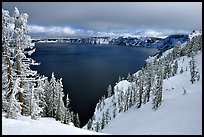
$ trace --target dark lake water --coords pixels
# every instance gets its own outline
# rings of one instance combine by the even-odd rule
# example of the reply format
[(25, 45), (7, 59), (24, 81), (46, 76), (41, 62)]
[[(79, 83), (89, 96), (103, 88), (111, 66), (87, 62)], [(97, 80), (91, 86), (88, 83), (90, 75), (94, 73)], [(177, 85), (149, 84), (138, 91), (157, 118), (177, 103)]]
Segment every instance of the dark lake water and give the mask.
[(69, 97), (71, 100), (70, 106), (74, 113), (78, 113), (81, 122), (81, 126), (84, 126), (87, 122), (89, 118), (91, 118), (94, 112), (96, 104), (103, 94), (107, 95), (107, 88), (110, 83), (113, 87), (118, 80), (119, 76), (123, 77), (127, 77), (128, 72), (133, 73), (140, 69), (145, 64), (145, 60), (148, 56), (153, 55), (159, 50), (151, 48), (135, 47), (125, 47), (109, 45), (100, 45), (78, 44), (56, 43), (36, 43), (36, 52), (32, 54), (32, 58), (41, 63), (38, 67), (32, 67), (32, 69), (37, 70), (41, 74), (51, 78), (51, 72), (55, 72), (56, 78), (63, 78), (64, 93), (66, 94), (69, 93)]

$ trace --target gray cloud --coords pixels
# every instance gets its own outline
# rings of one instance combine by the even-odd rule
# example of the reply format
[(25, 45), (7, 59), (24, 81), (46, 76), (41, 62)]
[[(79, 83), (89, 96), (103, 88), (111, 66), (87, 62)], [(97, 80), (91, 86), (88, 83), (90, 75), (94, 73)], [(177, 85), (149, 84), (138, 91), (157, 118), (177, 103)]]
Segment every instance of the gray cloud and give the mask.
[(28, 21), (30, 25), (49, 26), (55, 26), (68, 27), (72, 29), (76, 29), (93, 30), (94, 32), (103, 31), (107, 31), (121, 29), (137, 30), (138, 29), (149, 29), (160, 30), (164, 29), (179, 30), (190, 31), (194, 29), (202, 29), (202, 3), (200, 2), (160, 2), (106, 2), (57, 2), (4, 2), (2, 4), (2, 8), (9, 10), (12, 14), (16, 5), (19, 8), (20, 12), (25, 12), (29, 14), (29, 19)]

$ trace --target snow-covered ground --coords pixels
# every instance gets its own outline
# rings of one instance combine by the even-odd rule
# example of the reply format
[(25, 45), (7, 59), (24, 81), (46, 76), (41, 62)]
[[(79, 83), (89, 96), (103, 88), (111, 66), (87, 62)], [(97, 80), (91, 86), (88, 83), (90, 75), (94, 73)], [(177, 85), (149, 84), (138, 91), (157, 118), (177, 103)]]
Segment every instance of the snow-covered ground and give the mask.
[(102, 134), (104, 133), (99, 133), (87, 130), (74, 127), (75, 126), (67, 125), (63, 124), (53, 118), (41, 118), (38, 120), (33, 120), (29, 117), (24, 116), (20, 116), (16, 119), (8, 119), (3, 116), (6, 114), (2, 114), (2, 135), (95, 135)]
[[(163, 97), (161, 106), (155, 111), (151, 108), (152, 106), (151, 102), (148, 103), (142, 106), (140, 109), (132, 108), (126, 112), (118, 114), (114, 120), (113, 118), (107, 126), (102, 130), (103, 133), (116, 134), (133, 134), (152, 135), (154, 134), (165, 135), (169, 134), (174, 135), (202, 135), (202, 52), (201, 52), (195, 56), (196, 65), (198, 70), (200, 74), (200, 80), (195, 82), (193, 85), (190, 81), (190, 76), (189, 67), (186, 72), (186, 66), (189, 66), (190, 58), (186, 57), (181, 57), (178, 61), (178, 74), (175, 76), (164, 80), (163, 87)], [(181, 75), (179, 72), (182, 66), (184, 71)], [(183, 95), (184, 87), (187, 93)]]

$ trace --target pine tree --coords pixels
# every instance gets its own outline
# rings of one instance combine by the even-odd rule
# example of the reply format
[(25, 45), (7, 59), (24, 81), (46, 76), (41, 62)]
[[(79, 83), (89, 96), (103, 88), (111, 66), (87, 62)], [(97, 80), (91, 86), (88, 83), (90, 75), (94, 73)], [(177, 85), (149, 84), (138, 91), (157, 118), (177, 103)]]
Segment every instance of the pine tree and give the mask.
[(118, 108), (118, 111), (119, 113), (123, 111), (124, 105), (123, 94), (122, 90), (120, 93), (119, 91), (117, 104)]
[(117, 110), (115, 105), (112, 107), (114, 107), (113, 110), (113, 118), (117, 117), (116, 116), (116, 110)]
[(156, 80), (153, 90), (153, 96), (154, 94), (153, 99), (153, 103), (152, 101), (153, 107), (152, 108), (156, 110), (161, 104), (162, 98), (162, 92), (163, 82), (163, 78), (162, 73), (163, 73), (160, 67), (159, 69), (156, 76)]
[(46, 78), (44, 82), (44, 88), (43, 86), (44, 90), (44, 95), (45, 93), (44, 100), (46, 105), (44, 106), (43, 113), (45, 117), (50, 116), (49, 114), (50, 104), (50, 94), (51, 96), (50, 91), (50, 84), (48, 80), (48, 78)]
[(58, 98), (58, 93), (57, 95), (56, 90), (55, 88), (57, 84), (56, 77), (55, 79), (54, 71), (51, 76), (51, 78), (49, 86), (49, 91), (47, 96), (49, 97), (48, 108), (48, 116), (54, 117), (55, 115), (56, 110), (57, 102), (56, 98)]
[(131, 86), (131, 90), (132, 94), (131, 92), (132, 96), (132, 100), (131, 98), (132, 102), (132, 106), (133, 106), (136, 104), (137, 96), (137, 87), (138, 89), (137, 84), (135, 80), (135, 84), (134, 82)]
[(31, 90), (31, 104), (30, 102), (31, 110), (31, 119), (37, 120), (38, 119), (39, 119), (41, 111), (43, 110), (41, 109), (43, 108), (39, 107), (39, 101), (40, 101), (38, 96), (39, 95), (35, 94), (34, 89), (34, 85)]
[[(11, 46), (10, 42), (12, 39), (11, 34), (12, 32), (10, 28), (12, 24), (12, 19), (9, 14), (9, 11), (2, 9), (2, 50), (3, 48), (2, 55), (2, 74), (3, 72), (2, 79), (3, 81), (4, 79), (4, 77), (7, 76), (7, 78), (5, 78), (7, 83), (8, 83), (8, 93), (10, 93), (11, 95), (12, 89), (12, 84), (13, 86), (12, 82), (13, 83), (11, 75), (11, 59), (10, 61), (11, 57)], [(6, 72), (6, 74), (3, 73), (4, 72)]]
[[(28, 82), (31, 89), (30, 83), (35, 83), (37, 78), (37, 71), (34, 71), (30, 69), (30, 65), (37, 65), (34, 60), (26, 56), (26, 55), (30, 55), (35, 51), (33, 42), (32, 44), (31, 41), (31, 37), (27, 35), (24, 34), (28, 32), (27, 20), (29, 16), (25, 13), (20, 14), (19, 10), (15, 7), (15, 9), (14, 13), (12, 17), (8, 17), (8, 12), (2, 10), (3, 17), (4, 16), (2, 21), (4, 25), (6, 25), (9, 27), (2, 27), (3, 30), (2, 33), (4, 36), (2, 37), (3, 41), (3, 48), (6, 61), (5, 61), (7, 65), (6, 71), (7, 69), (7, 76), (9, 84), (9, 93), (10, 95), (13, 90), (12, 89), (13, 80), (14, 82), (18, 77), (20, 82), (19, 88), (27, 89), (23, 91), (27, 91), (28, 84)], [(29, 96), (25, 96), (23, 92), (19, 92), (18, 92), (16, 96), (21, 104), (22, 109), (21, 114), (26, 115), (29, 113), (25, 110), (27, 106), (26, 102), (31, 99), (24, 97), (31, 97)], [(13, 26), (15, 27), (10, 27)], [(24, 93), (27, 94), (29, 93)]]
[(109, 98), (112, 94), (112, 87), (113, 86), (109, 85), (107, 90), (108, 92), (108, 96)]
[(42, 110), (40, 114), (40, 115), (44, 117), (47, 116), (47, 104), (46, 95), (47, 93), (45, 92), (48, 92), (47, 89), (49, 85), (48, 78), (49, 77), (42, 76), (38, 79), (37, 84), (36, 91), (39, 97), (39, 104), (38, 104), (41, 109), (42, 107)]
[(75, 127), (80, 127), (80, 122), (78, 112), (75, 116), (74, 114), (74, 123)]
[(109, 110), (108, 108), (105, 113), (105, 124), (107, 125), (110, 119)]
[(118, 80), (118, 84), (122, 79), (121, 78), (121, 76), (119, 76)]
[(154, 74), (154, 70), (153, 68), (155, 59), (153, 57), (151, 60), (151, 57), (149, 61), (148, 59), (147, 62), (145, 69), (146, 67), (144, 74), (145, 83), (144, 83), (146, 88), (145, 91), (144, 95), (144, 99), (143, 103), (145, 104), (145, 103), (149, 102), (151, 89), (152, 88), (153, 78), (154, 80), (153, 76)]
[(178, 65), (178, 61), (176, 60), (175, 59), (173, 67), (172, 76), (175, 76), (177, 73)]
[(100, 124), (97, 120), (95, 130), (97, 132), (99, 132), (100, 128)]
[(125, 92), (124, 97), (124, 112), (126, 112), (128, 110), (129, 106), (129, 95), (130, 89), (129, 86), (127, 92)]
[(65, 116), (64, 120), (64, 124), (67, 124), (71, 122), (70, 113), (69, 107), (70, 101), (69, 96), (68, 98), (68, 94), (67, 93), (66, 99), (65, 112), (64, 116)]
[(142, 100), (143, 88), (143, 73), (141, 70), (139, 73), (138, 86), (138, 97), (137, 104), (137, 108), (140, 108), (142, 104)]
[[(14, 22), (14, 34), (13, 43), (15, 47), (15, 57), (16, 61), (15, 61), (17, 68), (16, 67), (17, 73), (17, 75), (20, 79), (20, 88), (23, 88), (23, 82), (28, 80), (23, 78), (29, 76), (36, 76), (37, 72), (30, 69), (30, 65), (34, 65), (35, 64), (34, 60), (25, 56), (27, 53), (27, 55), (31, 55), (35, 50), (34, 48), (33, 50), (34, 45), (35, 44), (31, 43), (31, 37), (27, 35), (23, 34), (27, 32), (28, 32), (28, 28), (27, 24), (28, 14), (24, 13), (20, 14), (19, 10), (15, 6), (14, 16), (13, 14)], [(19, 92), (18, 93), (19, 102), (24, 103), (23, 93)], [(24, 114), (24, 108), (22, 111), (22, 114)], [(25, 107), (25, 104), (24, 105)]]
[(17, 101), (15, 95), (19, 92), (23, 92), (20, 90), (23, 90), (19, 87), (20, 83), (20, 79), (18, 78), (17, 78), (14, 85), (13, 90), (10, 95), (9, 104), (8, 103), (8, 108), (6, 116), (6, 118), (14, 118), (12, 119), (16, 118), (17, 115), (20, 115), (21, 109), (22, 109), (20, 104), (21, 103)]
[(127, 80), (130, 82), (134, 81), (133, 80), (133, 78), (130, 73), (128, 73)]
[(101, 103), (102, 101), (102, 108), (104, 108), (105, 104), (105, 95), (103, 95), (101, 101), (102, 99)]
[(97, 110), (102, 111), (101, 103), (101, 99), (99, 99), (99, 101), (96, 106)]
[(106, 123), (105, 122), (105, 115), (103, 111), (102, 116), (101, 125), (101, 129), (104, 129)]
[(173, 56), (173, 60), (181, 56), (181, 43), (179, 42), (177, 42), (175, 47), (173, 47), (172, 56)]
[(189, 61), (190, 66), (190, 70), (191, 78), (190, 80), (192, 84), (196, 81), (196, 69), (194, 56), (192, 56), (192, 58), (190, 62)]
[(56, 120), (60, 120), (62, 122), (64, 121), (65, 107), (63, 101), (64, 94), (63, 92), (63, 88), (62, 79), (61, 77), (58, 81), (57, 79), (56, 88), (55, 86), (57, 94), (58, 95), (56, 99), (57, 100), (56, 113), (56, 118), (55, 116)]
[(72, 123), (74, 124), (74, 114), (72, 110), (70, 113), (70, 118)]
[(92, 126), (92, 121), (93, 123), (92, 119), (89, 119), (87, 125), (87, 129), (90, 130)]

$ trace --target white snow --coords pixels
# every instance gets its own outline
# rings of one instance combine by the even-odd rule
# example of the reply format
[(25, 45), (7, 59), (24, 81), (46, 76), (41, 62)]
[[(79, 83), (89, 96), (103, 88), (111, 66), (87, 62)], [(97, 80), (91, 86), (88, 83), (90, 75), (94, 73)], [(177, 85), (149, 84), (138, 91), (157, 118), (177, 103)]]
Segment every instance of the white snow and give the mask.
[(195, 31), (189, 34), (189, 39), (191, 39), (196, 36), (202, 35), (202, 31), (200, 30), (195, 30)]
[[(117, 87), (120, 93), (122, 91), (125, 92), (129, 89), (127, 88), (131, 86), (131, 83), (126, 80), (123, 80), (118, 83), (117, 84), (114, 88), (114, 92)], [(116, 92), (116, 94), (117, 94), (117, 93)]]
[(41, 118), (38, 120), (33, 120), (29, 117), (25, 116), (18, 116), (18, 118), (16, 119), (8, 119), (3, 116), (6, 114), (2, 114), (2, 135), (86, 135), (97, 135), (102, 134), (104, 133), (99, 133), (83, 129), (78, 128), (70, 125), (59, 123), (61, 122), (57, 121), (53, 118)]
[[(186, 56), (182, 57), (178, 60), (178, 74), (173, 77), (164, 80), (163, 91), (163, 97), (161, 106), (155, 111), (151, 108), (152, 106), (151, 102), (144, 105), (139, 109), (134, 108), (134, 107), (130, 109), (126, 112), (118, 114), (114, 120), (113, 118), (107, 126), (102, 130), (102, 133), (117, 134), (117, 135), (122, 134), (131, 134), (152, 135), (156, 134), (161, 135), (202, 135), (202, 52), (201, 52), (195, 56), (196, 65), (201, 77), (199, 81), (197, 81), (192, 85), (190, 81), (190, 77), (189, 66), (187, 72), (185, 69), (189, 64), (190, 59)], [(179, 72), (182, 66), (184, 71), (181, 75)], [(183, 87), (186, 89), (187, 93), (183, 95)]]

